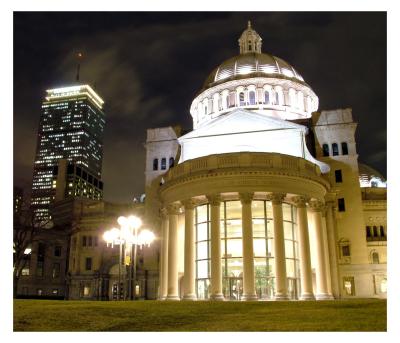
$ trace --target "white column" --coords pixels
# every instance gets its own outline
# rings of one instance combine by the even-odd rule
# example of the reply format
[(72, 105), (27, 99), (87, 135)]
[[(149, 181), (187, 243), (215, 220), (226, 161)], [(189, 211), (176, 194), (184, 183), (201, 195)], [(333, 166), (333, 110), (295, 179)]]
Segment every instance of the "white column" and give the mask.
[(284, 238), (283, 219), (282, 202), (286, 194), (276, 193), (272, 193), (269, 197), (272, 201), (273, 216), (274, 226), (274, 246), (275, 254), (274, 258), (275, 264), (275, 276), (276, 280), (275, 285), (276, 285), (275, 292), (275, 300), (288, 300), (287, 289), (287, 279), (286, 268), (285, 249)]
[(195, 281), (195, 236), (194, 215), (195, 201), (192, 199), (188, 199), (190, 200), (182, 201), (185, 209), (185, 240), (184, 245), (185, 249), (184, 262), (184, 293), (183, 300), (196, 300)]
[(324, 207), (324, 203), (318, 200), (314, 200), (309, 203), (314, 216), (315, 229), (316, 247), (317, 256), (316, 271), (316, 281), (317, 289), (316, 300), (323, 300), (330, 299), (333, 297), (328, 294), (327, 281), (327, 277), (325, 259), (325, 255), (323, 237), (322, 215), (322, 211)]
[(308, 223), (306, 203), (307, 199), (302, 196), (297, 196), (292, 199), (297, 207), (297, 217), (299, 253), (300, 261), (300, 271), (301, 293), (300, 300), (315, 300), (313, 292), (312, 277), (311, 258), (309, 238)]
[(328, 245), (327, 232), (327, 225), (326, 220), (327, 210), (327, 206), (325, 205), (322, 211), (322, 235), (324, 247), (324, 256), (326, 272), (327, 284), (327, 292), (332, 299), (332, 285), (330, 267), (329, 249)]
[(245, 301), (252, 300), (258, 300), (255, 288), (254, 261), (253, 240), (252, 215), (251, 204), (253, 196), (253, 193), (240, 193), (239, 195), (242, 206), (242, 234), (243, 256), (243, 294), (241, 300)]
[(168, 289), (167, 300), (180, 300), (178, 292), (179, 288), (178, 283), (178, 215), (180, 212), (180, 204), (171, 204), (167, 207), (169, 222), (169, 228), (168, 251)]
[(168, 294), (168, 214), (166, 208), (162, 208), (160, 212), (162, 221), (161, 226), (161, 249), (160, 270), (160, 299), (165, 300)]
[(221, 252), (220, 222), (220, 206), (221, 200), (220, 195), (208, 195), (207, 198), (209, 202), (211, 210), (211, 277), (211, 290), (210, 299), (215, 300), (225, 300), (222, 292), (222, 275)]
[(332, 292), (334, 297), (339, 298), (340, 296), (339, 285), (338, 270), (337, 259), (336, 246), (337, 238), (335, 225), (334, 208), (334, 202), (329, 201), (326, 202), (327, 206), (326, 219), (327, 232), (327, 236), (329, 252), (329, 257), (330, 267), (332, 286)]

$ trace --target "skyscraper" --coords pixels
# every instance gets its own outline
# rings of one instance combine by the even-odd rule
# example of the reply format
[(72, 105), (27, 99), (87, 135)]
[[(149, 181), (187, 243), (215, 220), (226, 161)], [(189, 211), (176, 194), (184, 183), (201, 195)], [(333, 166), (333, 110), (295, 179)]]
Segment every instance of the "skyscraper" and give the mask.
[[(58, 166), (61, 159), (67, 160), (73, 167), (82, 170), (83, 182), (88, 182), (96, 180), (97, 186), (102, 189), (101, 174), (103, 150), (103, 134), (105, 122), (105, 115), (103, 111), (104, 102), (96, 92), (88, 85), (84, 84), (48, 90), (43, 103), (39, 126), (36, 155), (34, 165), (31, 204), (37, 218), (45, 220), (52, 218), (49, 209), (55, 198), (59, 170)], [(102, 197), (98, 192), (92, 194), (66, 191), (65, 196), (82, 196), (96, 198)]]

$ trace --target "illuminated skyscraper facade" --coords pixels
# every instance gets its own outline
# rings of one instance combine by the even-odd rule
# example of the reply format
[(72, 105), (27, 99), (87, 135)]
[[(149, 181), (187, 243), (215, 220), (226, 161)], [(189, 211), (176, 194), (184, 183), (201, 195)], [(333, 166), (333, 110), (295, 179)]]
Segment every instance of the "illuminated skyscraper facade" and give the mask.
[[(39, 125), (36, 155), (34, 165), (31, 205), (37, 217), (44, 220), (51, 219), (49, 208), (55, 198), (59, 160), (66, 159), (84, 171), (86, 175), (93, 175), (96, 179), (101, 180), (101, 176), (103, 149), (103, 136), (105, 121), (105, 115), (103, 111), (104, 102), (96, 92), (88, 85), (77, 85), (75, 86), (47, 90), (42, 107), (42, 112)], [(94, 197), (94, 194), (76, 194), (72, 191), (70, 196)], [(98, 192), (95, 197), (99, 197)]]

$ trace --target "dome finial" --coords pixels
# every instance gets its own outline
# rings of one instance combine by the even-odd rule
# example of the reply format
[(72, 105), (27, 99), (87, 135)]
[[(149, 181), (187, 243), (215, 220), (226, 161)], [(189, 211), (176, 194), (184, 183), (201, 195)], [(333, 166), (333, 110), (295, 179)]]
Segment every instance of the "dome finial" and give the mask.
[(251, 27), (251, 22), (252, 21), (248, 20), (248, 25), (246, 30), (244, 30), (244, 31), (239, 39), (240, 54), (251, 53), (261, 53), (261, 50), (262, 40), (258, 33)]

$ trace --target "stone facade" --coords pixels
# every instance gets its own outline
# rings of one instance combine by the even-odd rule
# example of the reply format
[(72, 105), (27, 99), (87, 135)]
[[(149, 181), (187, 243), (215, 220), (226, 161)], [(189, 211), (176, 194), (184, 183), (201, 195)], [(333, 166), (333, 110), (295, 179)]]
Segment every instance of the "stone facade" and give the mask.
[[(267, 61), (261, 52), (261, 39), (249, 25), (245, 35), (256, 39), (248, 48), (258, 51), (248, 52), (240, 40), (241, 54), (235, 58), (235, 66), (226, 77), (218, 76), (223, 68), (229, 71), (229, 59), (209, 76), (199, 95), (193, 101), (191, 109), (194, 130), (181, 136), (170, 128), (148, 129), (145, 212), (161, 239), (159, 299), (175, 300), (186, 299), (283, 300), (287, 299), (316, 300), (352, 297), (386, 297), (386, 184), (382, 177), (376, 182), (376, 171), (368, 188), (359, 180), (369, 178), (366, 174), (360, 175), (355, 135), (357, 124), (353, 121), (351, 108), (317, 112), (318, 97), (292, 67), (292, 74), (269, 70), (258, 70), (258, 62), (251, 66), (253, 59)], [(264, 84), (278, 82), (288, 87), (288, 94), (282, 98), (282, 103), (263, 101), (259, 105), (257, 87), (261, 79)], [(233, 86), (242, 88), (232, 89), (232, 99), (218, 107), (214, 93)], [(178, 162), (163, 170), (154, 170), (157, 156), (174, 156)], [(299, 99), (289, 96), (290, 87), (303, 91), (302, 101), (310, 95), (313, 100), (299, 107)], [(247, 71), (236, 69), (245, 59), (249, 65)], [(255, 102), (250, 97), (250, 92), (254, 92)], [(168, 131), (170, 139), (163, 139)]]

